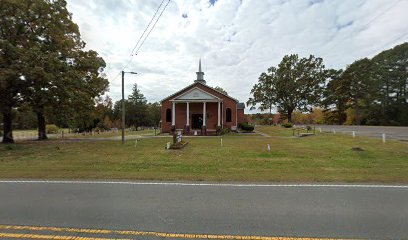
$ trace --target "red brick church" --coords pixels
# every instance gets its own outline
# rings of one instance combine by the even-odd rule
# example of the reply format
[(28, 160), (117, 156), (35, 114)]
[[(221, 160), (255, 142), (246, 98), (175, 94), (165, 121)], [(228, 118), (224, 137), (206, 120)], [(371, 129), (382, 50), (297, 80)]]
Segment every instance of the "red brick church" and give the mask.
[(240, 124), (245, 121), (244, 113), (245, 103), (239, 103), (239, 101), (207, 85), (204, 79), (204, 73), (201, 68), (201, 59), (199, 62), (199, 69), (197, 73), (197, 78), (192, 84), (169, 96), (161, 101), (161, 105), (162, 123), (161, 127), (163, 133), (172, 133), (176, 131), (180, 131), (184, 134), (196, 134), (200, 135), (215, 134), (223, 128), (227, 128), (231, 130), (236, 130)]

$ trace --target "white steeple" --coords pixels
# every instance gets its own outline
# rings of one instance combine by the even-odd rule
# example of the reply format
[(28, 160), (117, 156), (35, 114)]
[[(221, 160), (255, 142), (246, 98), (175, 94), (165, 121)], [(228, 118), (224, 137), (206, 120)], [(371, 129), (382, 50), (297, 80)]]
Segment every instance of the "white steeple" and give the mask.
[(202, 72), (201, 61), (201, 57), (199, 60), (199, 69), (197, 73), (196, 71), (197, 76), (197, 80), (196, 78), (195, 82), (199, 82), (205, 84), (206, 84), (206, 81), (204, 79), (204, 72)]

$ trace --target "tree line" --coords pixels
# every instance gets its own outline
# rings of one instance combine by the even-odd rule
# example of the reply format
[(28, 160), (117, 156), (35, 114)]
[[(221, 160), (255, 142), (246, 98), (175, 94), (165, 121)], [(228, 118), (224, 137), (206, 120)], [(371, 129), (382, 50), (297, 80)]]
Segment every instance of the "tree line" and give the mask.
[(381, 125), (389, 125), (408, 126), (408, 43), (404, 43), (393, 48), (381, 52), (372, 58), (365, 58), (357, 60), (344, 69), (328, 69), (324, 66), (323, 59), (312, 55), (302, 58), (295, 54), (284, 56), (282, 60), (277, 67), (272, 66), (260, 75), (258, 81), (251, 90), (251, 96), (246, 104), (253, 109), (257, 108), (263, 111), (268, 111), (272, 117), (272, 109), (276, 108), (281, 115), (291, 122), (294, 111), (305, 113), (312, 112), (316, 109), (323, 109), (323, 123), (330, 124)]

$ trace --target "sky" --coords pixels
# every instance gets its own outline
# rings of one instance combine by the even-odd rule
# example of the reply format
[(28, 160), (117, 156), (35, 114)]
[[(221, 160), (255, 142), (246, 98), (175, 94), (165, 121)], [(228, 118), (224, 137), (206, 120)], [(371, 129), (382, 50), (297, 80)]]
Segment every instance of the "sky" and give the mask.
[[(125, 74), (125, 97), (130, 94), (135, 83), (149, 102), (156, 102), (194, 82), (198, 68), (198, 60), (202, 58), (202, 68), (208, 85), (213, 87), (218, 86), (226, 90), (228, 94), (242, 102), (246, 102), (250, 96), (250, 91), (261, 73), (278, 64), (284, 55), (297, 53), (301, 57), (306, 57), (312, 54), (323, 59), (326, 67), (340, 69), (360, 58), (371, 57), (384, 50), (408, 41), (408, 0), (172, 0), (165, 0), (158, 13), (156, 19), (167, 3), (167, 7), (137, 54), (132, 56), (132, 51), (160, 4), (162, 0), (68, 0), (68, 10), (72, 13), (73, 21), (78, 24), (83, 40), (87, 43), (86, 48), (97, 51), (107, 64), (105, 71), (110, 82), (110, 90), (106, 93), (116, 101), (121, 98), (121, 70), (138, 72), (136, 75)], [(154, 19), (146, 33), (150, 30), (155, 21)]]

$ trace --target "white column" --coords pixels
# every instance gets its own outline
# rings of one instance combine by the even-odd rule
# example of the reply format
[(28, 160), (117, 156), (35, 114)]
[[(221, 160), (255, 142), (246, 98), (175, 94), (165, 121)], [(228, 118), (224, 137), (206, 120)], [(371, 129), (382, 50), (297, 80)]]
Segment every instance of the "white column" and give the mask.
[(236, 117), (235, 118), (236, 122), (235, 120), (236, 124), (235, 126), (238, 128), (237, 119), (237, 103), (236, 106)]
[(225, 110), (224, 109), (224, 105), (222, 102), (222, 129), (224, 126), (224, 116)]
[(221, 111), (220, 106), (220, 102), (218, 102), (218, 127), (220, 127), (220, 116), (221, 112), (220, 109)]
[(172, 125), (175, 126), (175, 102), (173, 102), (172, 109)]
[(203, 126), (206, 126), (206, 102), (203, 102)]
[(189, 102), (187, 102), (186, 105), (186, 126), (189, 126)]

